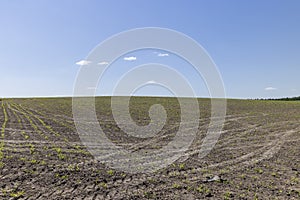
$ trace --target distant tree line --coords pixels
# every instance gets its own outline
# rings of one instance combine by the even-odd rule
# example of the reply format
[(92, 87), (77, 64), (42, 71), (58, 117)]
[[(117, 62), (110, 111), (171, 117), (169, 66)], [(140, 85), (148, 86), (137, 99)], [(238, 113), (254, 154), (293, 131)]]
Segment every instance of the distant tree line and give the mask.
[(273, 100), (278, 101), (300, 101), (300, 96), (298, 97), (293, 97), (279, 98), (275, 98), (261, 99), (256, 99), (259, 100), (271, 100), (275, 101)]

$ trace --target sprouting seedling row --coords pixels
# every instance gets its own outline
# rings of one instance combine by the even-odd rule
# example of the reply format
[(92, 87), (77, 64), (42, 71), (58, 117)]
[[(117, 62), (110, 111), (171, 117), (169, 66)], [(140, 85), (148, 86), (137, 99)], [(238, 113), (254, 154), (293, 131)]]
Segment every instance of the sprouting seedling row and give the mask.
[[(39, 111), (35, 110), (35, 112), (44, 118), (54, 121), (54, 122), (63, 126), (72, 130), (75, 130), (75, 127), (67, 124), (62, 121), (58, 121), (57, 119), (49, 117), (47, 117), (47, 115)], [(64, 120), (64, 121), (68, 122), (69, 121)], [(70, 121), (69, 123), (71, 123)]]
[[(59, 109), (55, 108), (54, 107), (55, 113), (50, 112), (54, 109), (49, 110), (48, 108), (51, 107), (52, 109), (53, 105), (51, 103), (51, 106), (48, 105), (40, 102), (36, 102), (35, 107), (37, 108), (33, 109), (34, 108), (27, 108), (31, 110), (32, 110), (36, 113), (43, 117), (59, 123), (55, 118), (56, 118), (59, 116), (63, 116), (63, 121), (68, 123), (70, 124), (65, 126), (71, 129), (74, 129), (73, 123), (73, 119), (74, 118), (70, 117), (72, 120), (68, 120), (65, 118), (68, 118), (66, 114), (65, 116), (65, 111), (63, 111), (66, 106), (64, 104), (60, 103)], [(67, 107), (68, 109), (68, 104)], [(31, 105), (29, 106), (31, 107)], [(44, 112), (41, 112), (42, 111)], [(45, 114), (46, 113), (48, 114)], [(52, 117), (49, 117), (50, 116)]]
[[(22, 128), (25, 128), (22, 122), (22, 120), (19, 115), (20, 114), (17, 114), (16, 110), (11, 108), (11, 107), (10, 105), (10, 110), (11, 110), (14, 116), (14, 118), (15, 116), (19, 124)], [(20, 133), (21, 133), (21, 134), (26, 140), (29, 139), (29, 135), (27, 134), (26, 133), (23, 129)]]
[(2, 161), (2, 160), (4, 156), (4, 152), (3, 152), (5, 144), (4, 145), (5, 130), (8, 119), (8, 116), (5, 108), (5, 104), (3, 100), (2, 103), (1, 102), (4, 117), (4, 121), (1, 128), (1, 136), (0, 151), (0, 167), (2, 167), (4, 165)]
[[(60, 121), (54, 118), (47, 117), (46, 114), (45, 114), (39, 111), (35, 110), (34, 111), (34, 112), (46, 119), (48, 119), (54, 122), (63, 126), (64, 127), (68, 128), (72, 130), (75, 130), (75, 127), (71, 126), (67, 124), (62, 121)], [(28, 113), (31, 113), (34, 117), (38, 118), (38, 117), (31, 112), (30, 111), (29, 112), (27, 108), (22, 107), (22, 108), (27, 110)], [(45, 124), (44, 121), (39, 118), (40, 120), (39, 120), (44, 126), (48, 126), (43, 124)], [(52, 130), (53, 131), (60, 135), (60, 134), (55, 131), (49, 126), (47, 127), (50, 127)], [(42, 121), (44, 122), (41, 122)], [(65, 139), (66, 141), (66, 138)]]
[(34, 130), (36, 132), (40, 135), (44, 137), (47, 141), (48, 138), (37, 126), (33, 121), (29, 115), (20, 108), (17, 104), (13, 103), (10, 105), (15, 108), (19, 112), (29, 121), (30, 125)]
[(61, 136), (59, 135), (61, 134), (53, 130), (51, 126), (47, 125), (41, 118), (34, 114), (30, 111), (27, 109), (26, 109), (20, 105), (18, 106), (25, 112), (26, 112), (33, 117), (39, 121), (42, 125), (44, 127), (50, 131), (52, 133), (57, 136)]
[[(33, 113), (27, 110), (23, 107), (22, 106), (17, 104), (13, 104), (13, 107), (19, 111), (17, 112), (19, 112), (27, 118), (31, 125), (34, 129), (36, 131), (41, 134), (43, 134), (40, 129), (39, 130), (36, 124), (35, 124), (31, 118), (32, 117), (33, 117), (37, 120), (46, 128), (51, 132), (55, 134), (56, 136), (60, 136), (60, 134), (56, 132), (41, 119)], [(64, 160), (66, 157), (64, 153), (63, 155), (61, 148), (59, 147), (53, 147), (53, 149), (57, 154), (57, 155), (60, 160)], [(32, 155), (35, 151), (35, 147), (31, 144), (29, 144), (30, 152)], [(45, 137), (47, 137), (46, 135)]]
[[(46, 117), (49, 116), (49, 112), (47, 111), (46, 111), (48, 114), (43, 113), (39, 111), (34, 110), (38, 113), (44, 117), (54, 121), (67, 127), (71, 129), (75, 129), (74, 126), (71, 126), (75, 123), (73, 123), (73, 118), (71, 118), (72, 120), (67, 120), (65, 117), (67, 116), (63, 115), (59, 115), (61, 116), (65, 116), (63, 117), (62, 117), (64, 122), (67, 122), (65, 123), (61, 122), (55, 119), (58, 116), (53, 114), (51, 115), (55, 117)], [(66, 124), (67, 123), (69, 124)]]
[(2, 125), (1, 131), (1, 135), (2, 139), (4, 138), (4, 134), (6, 125), (8, 120), (8, 116), (5, 108), (5, 104), (2, 100), (2, 108), (4, 116), (4, 121)]
[[(18, 106), (25, 112), (26, 112), (32, 116), (39, 121), (42, 125), (44, 127), (56, 136), (61, 136), (61, 134), (52, 129), (52, 127), (48, 125), (39, 117), (32, 112), (25, 108), (20, 105)], [(68, 140), (65, 136), (64, 139), (67, 143), (68, 141)]]

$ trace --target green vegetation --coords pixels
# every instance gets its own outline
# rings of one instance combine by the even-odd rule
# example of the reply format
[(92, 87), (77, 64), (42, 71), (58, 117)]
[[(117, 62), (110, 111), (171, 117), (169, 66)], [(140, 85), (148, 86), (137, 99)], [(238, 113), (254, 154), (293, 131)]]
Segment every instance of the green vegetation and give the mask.
[(172, 188), (179, 189), (181, 188), (181, 185), (177, 184), (179, 183), (174, 183), (172, 186)]
[(20, 112), (29, 122), (31, 126), (35, 131), (37, 133), (41, 135), (42, 136), (47, 140), (47, 138), (42, 131), (39, 130), (37, 126), (33, 121), (29, 115), (23, 110), (22, 109), (18, 104), (12, 103), (11, 106)]
[(30, 150), (30, 154), (34, 154), (35, 150), (35, 145), (33, 144), (28, 144), (29, 150)]
[(102, 182), (98, 184), (100, 185), (100, 186), (104, 188), (107, 188), (108, 187), (107, 184), (108, 183)]
[(23, 196), (25, 192), (23, 191), (20, 191), (16, 192), (12, 192), (10, 193), (10, 197), (18, 198)]
[(196, 191), (202, 194), (207, 195), (211, 193), (210, 189), (206, 187), (203, 185), (199, 185), (196, 189)]
[(66, 157), (67, 156), (62, 153), (62, 149), (59, 147), (53, 147), (53, 149), (57, 154), (57, 155), (60, 160), (64, 160)]
[(267, 99), (270, 100), (284, 101), (300, 101), (300, 96), (298, 97), (290, 97), (275, 99)]
[(107, 175), (108, 174), (111, 176), (113, 176), (115, 172), (111, 169), (107, 171)]
[(0, 168), (2, 168), (4, 164), (2, 161), (2, 160), (4, 156), (4, 149), (5, 143), (4, 145), (5, 130), (8, 119), (8, 116), (5, 108), (5, 104), (3, 100), (1, 103), (4, 117), (4, 121), (1, 128), (1, 136), (0, 151)]

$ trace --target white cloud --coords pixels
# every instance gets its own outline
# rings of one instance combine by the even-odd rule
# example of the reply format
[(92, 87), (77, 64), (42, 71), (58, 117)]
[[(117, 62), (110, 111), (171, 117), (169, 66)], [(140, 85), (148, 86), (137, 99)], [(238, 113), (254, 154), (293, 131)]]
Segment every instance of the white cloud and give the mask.
[(291, 89), (291, 91), (295, 91), (294, 92), (298, 90), (296, 89)]
[(85, 60), (81, 60), (77, 62), (76, 61), (76, 65), (85, 66), (85, 65), (89, 65), (91, 62), (92, 61)]
[(266, 87), (265, 89), (266, 91), (270, 91), (277, 90), (277, 88), (271, 87)]
[(133, 61), (137, 60), (137, 58), (133, 56), (129, 57), (124, 57), (124, 60), (127, 61)]
[(98, 65), (108, 65), (109, 63), (105, 61), (101, 61), (103, 62), (99, 62)]
[(165, 57), (170, 55), (167, 53), (159, 53), (158, 56), (161, 57)]
[(156, 81), (152, 80), (148, 81), (147, 80), (146, 84), (153, 84), (158, 83)]

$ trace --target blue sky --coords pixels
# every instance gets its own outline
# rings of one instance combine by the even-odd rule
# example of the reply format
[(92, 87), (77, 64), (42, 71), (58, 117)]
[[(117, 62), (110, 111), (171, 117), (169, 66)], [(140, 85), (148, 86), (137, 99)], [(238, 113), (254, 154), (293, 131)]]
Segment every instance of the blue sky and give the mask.
[[(43, 0), (39, 1), (31, 0), (0, 1), (0, 67), (2, 75), (0, 81), (0, 97), (43, 96), (72, 96), (73, 86), (80, 66), (74, 64), (85, 58), (94, 47), (107, 38), (122, 31), (143, 27), (162, 27), (176, 30), (185, 34), (194, 39), (206, 49), (218, 67), (223, 79), (227, 96), (233, 98), (254, 98), (296, 96), (300, 96), (300, 11), (300, 1), (296, 0), (256, 0), (250, 1), (228, 0), (197, 0), (191, 1), (127, 0), (122, 1), (112, 0), (108, 1), (74, 0)], [(175, 64), (176, 58), (170, 55), (160, 59), (149, 56), (151, 52), (145, 51), (130, 55), (136, 56), (138, 61), (144, 58), (144, 62), (149, 62), (153, 59), (159, 62), (165, 62), (168, 58), (171, 64)], [(135, 61), (127, 62), (121, 59), (114, 67), (115, 73), (128, 64), (137, 65)], [(204, 96), (208, 93), (201, 87), (199, 94)], [(180, 69), (184, 70), (187, 66), (183, 64)], [(194, 75), (187, 73), (188, 79)], [(199, 80), (199, 85), (203, 85), (203, 81)]]

